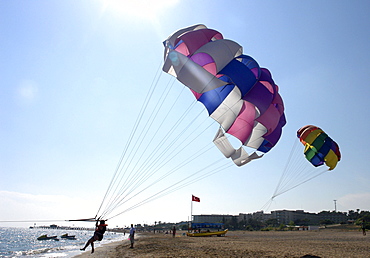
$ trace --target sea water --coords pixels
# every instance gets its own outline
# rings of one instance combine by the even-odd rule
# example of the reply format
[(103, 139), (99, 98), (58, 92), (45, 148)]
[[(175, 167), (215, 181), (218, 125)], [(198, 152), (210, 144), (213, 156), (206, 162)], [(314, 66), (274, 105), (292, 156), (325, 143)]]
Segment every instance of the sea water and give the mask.
[[(14, 228), (0, 227), (0, 257), (58, 257), (69, 258), (81, 253), (80, 248), (82, 248), (85, 244), (93, 235), (94, 231), (82, 230), (68, 230), (52, 229), (30, 228)], [(105, 232), (103, 240), (94, 242), (95, 248), (107, 243), (127, 239), (127, 233), (125, 237), (123, 233)], [(59, 241), (51, 239), (52, 240), (37, 240), (37, 237), (45, 234), (52, 236), (58, 236)], [(67, 233), (70, 235), (75, 235), (76, 239), (75, 240), (62, 238), (60, 236)], [(86, 252), (91, 252), (91, 247), (90, 245), (86, 250)]]

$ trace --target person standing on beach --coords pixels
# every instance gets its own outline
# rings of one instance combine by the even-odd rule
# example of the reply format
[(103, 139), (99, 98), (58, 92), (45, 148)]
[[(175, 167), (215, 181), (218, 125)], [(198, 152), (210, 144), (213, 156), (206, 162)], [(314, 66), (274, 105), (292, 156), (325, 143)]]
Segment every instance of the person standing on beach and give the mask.
[(175, 237), (176, 233), (176, 227), (174, 225), (172, 231), (173, 237)]
[(365, 219), (362, 219), (362, 231), (364, 236), (366, 236), (366, 226)]
[(130, 230), (129, 237), (131, 245), (130, 248), (135, 248), (133, 247), (134, 245), (134, 239), (135, 231), (136, 231), (134, 227), (133, 228), (133, 224), (131, 224), (131, 228)]
[(86, 248), (91, 244), (92, 249), (91, 253), (94, 253), (94, 242), (98, 240), (99, 241), (101, 241), (106, 230), (107, 224), (106, 225), (104, 220), (102, 220), (101, 219), (100, 224), (98, 224), (99, 220), (97, 220), (96, 223), (96, 228), (93, 237), (92, 237), (89, 239), (84, 247), (85, 248), (80, 249), (81, 251), (85, 251)]

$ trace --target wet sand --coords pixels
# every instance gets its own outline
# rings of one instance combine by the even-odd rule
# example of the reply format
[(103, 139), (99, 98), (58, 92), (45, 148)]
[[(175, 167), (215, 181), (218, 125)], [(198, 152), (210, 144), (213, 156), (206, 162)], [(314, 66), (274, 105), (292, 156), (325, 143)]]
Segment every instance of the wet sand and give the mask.
[(365, 236), (359, 231), (349, 231), (329, 230), (327, 229), (315, 231), (268, 231), (264, 232), (260, 231), (229, 231), (225, 237), (188, 237), (180, 233), (174, 238), (170, 235), (147, 233), (139, 233), (139, 237), (135, 243), (135, 249), (130, 249), (128, 240), (108, 244), (96, 249), (94, 254), (90, 254), (90, 248), (77, 258), (89, 257), (110, 258), (127, 257), (271, 257), (340, 257), (353, 257), (370, 258), (370, 235)]

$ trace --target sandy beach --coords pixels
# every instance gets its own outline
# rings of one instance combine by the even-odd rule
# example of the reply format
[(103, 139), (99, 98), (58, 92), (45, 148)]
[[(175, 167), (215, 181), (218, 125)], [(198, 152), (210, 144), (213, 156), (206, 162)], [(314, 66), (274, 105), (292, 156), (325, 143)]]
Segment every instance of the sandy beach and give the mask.
[(97, 248), (94, 254), (90, 254), (90, 249), (76, 257), (80, 258), (89, 257), (157, 257), (329, 257), (353, 257), (370, 258), (370, 235), (365, 236), (359, 231), (346, 231), (326, 229), (325, 230), (307, 231), (229, 231), (225, 237), (207, 237), (197, 238), (184, 236), (181, 231), (174, 238), (170, 235), (147, 233), (140, 233), (135, 245), (135, 249), (130, 249), (128, 240), (113, 243)]

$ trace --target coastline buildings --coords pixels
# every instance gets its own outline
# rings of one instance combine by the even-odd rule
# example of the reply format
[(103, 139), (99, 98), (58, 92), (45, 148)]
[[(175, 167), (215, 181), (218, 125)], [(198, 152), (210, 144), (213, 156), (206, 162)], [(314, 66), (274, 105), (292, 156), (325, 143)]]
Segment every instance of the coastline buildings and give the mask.
[(193, 222), (198, 223), (206, 222), (211, 223), (224, 223), (233, 220), (239, 223), (245, 221), (249, 221), (253, 220), (261, 222), (273, 221), (278, 225), (282, 224), (286, 225), (292, 222), (296, 225), (318, 225), (323, 222), (332, 223), (347, 223), (351, 219), (349, 215), (351, 213), (339, 212), (322, 211), (318, 213), (314, 213), (306, 212), (303, 210), (277, 210), (275, 211), (271, 211), (271, 213), (265, 213), (261, 211), (245, 214), (247, 213), (239, 213), (239, 215), (224, 215), (220, 214), (202, 215), (193, 215)]

